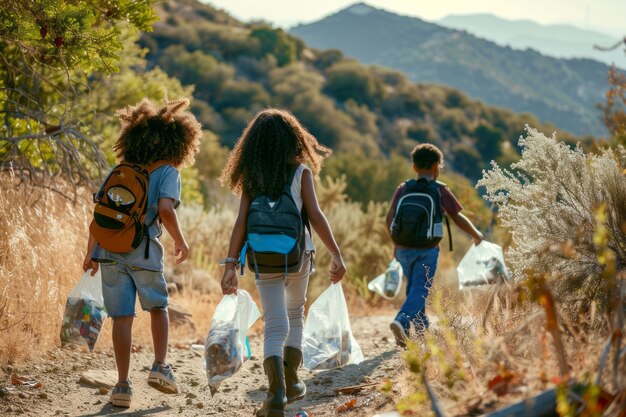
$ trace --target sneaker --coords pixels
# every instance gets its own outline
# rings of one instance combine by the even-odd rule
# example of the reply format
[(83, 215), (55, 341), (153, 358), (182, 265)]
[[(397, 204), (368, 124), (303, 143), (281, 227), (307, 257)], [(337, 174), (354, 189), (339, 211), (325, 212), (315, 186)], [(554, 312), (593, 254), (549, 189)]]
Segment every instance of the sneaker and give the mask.
[(391, 330), (395, 337), (396, 343), (397, 346), (402, 347), (406, 347), (406, 345), (405, 341), (407, 337), (406, 332), (404, 328), (400, 322), (396, 320), (394, 320), (389, 326)]
[(114, 388), (112, 392), (110, 397), (110, 401), (113, 406), (120, 407), (129, 408), (131, 403), (132, 395), (132, 387), (130, 381), (124, 382), (118, 382)]
[(171, 367), (170, 365), (165, 365), (154, 361), (148, 379), (148, 385), (162, 392), (166, 393), (175, 394), (179, 392), (179, 389)]

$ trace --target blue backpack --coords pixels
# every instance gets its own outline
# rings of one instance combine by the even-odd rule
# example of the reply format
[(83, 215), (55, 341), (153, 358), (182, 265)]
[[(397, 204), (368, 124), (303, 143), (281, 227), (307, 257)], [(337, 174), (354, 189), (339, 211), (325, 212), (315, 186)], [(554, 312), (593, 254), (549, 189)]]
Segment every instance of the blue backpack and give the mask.
[(299, 270), (301, 260), (305, 250), (305, 225), (310, 232), (310, 228), (304, 207), (300, 212), (291, 193), (291, 187), (297, 168), (290, 175), (281, 195), (275, 198), (265, 195), (257, 195), (253, 197), (248, 211), (246, 241), (242, 249), (240, 258), (242, 267), (241, 273), (248, 257), (248, 268), (256, 274), (263, 273), (284, 273), (295, 272)]

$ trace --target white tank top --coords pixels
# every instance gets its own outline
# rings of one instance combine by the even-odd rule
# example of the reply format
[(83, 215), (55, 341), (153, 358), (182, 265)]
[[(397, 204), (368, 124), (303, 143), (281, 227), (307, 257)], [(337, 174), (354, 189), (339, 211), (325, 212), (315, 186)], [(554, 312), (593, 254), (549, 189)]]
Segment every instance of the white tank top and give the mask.
[[(291, 186), (291, 193), (297, 208), (301, 211), (303, 206), (302, 191), (302, 173), (306, 170), (310, 170), (305, 164), (300, 164), (296, 170)], [(315, 251), (315, 247), (313, 243), (310, 235), (308, 229), (305, 228), (306, 251)]]

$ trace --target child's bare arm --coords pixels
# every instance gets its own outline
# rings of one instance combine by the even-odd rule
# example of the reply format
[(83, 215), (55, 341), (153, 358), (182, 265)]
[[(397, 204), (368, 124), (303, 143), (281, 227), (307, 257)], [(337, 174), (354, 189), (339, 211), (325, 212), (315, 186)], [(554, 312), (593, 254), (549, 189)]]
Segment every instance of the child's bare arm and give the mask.
[(175, 243), (174, 255), (176, 256), (176, 263), (180, 263), (187, 259), (189, 252), (189, 248), (179, 224), (176, 212), (174, 208), (174, 200), (170, 198), (160, 198), (158, 204), (159, 215), (165, 228), (174, 241)]
[(345, 273), (346, 269), (338, 246), (335, 240), (331, 229), (325, 216), (319, 206), (315, 192), (312, 174), (309, 170), (304, 170), (302, 176), (302, 197), (304, 206), (311, 225), (331, 254), (331, 268), (330, 273), (331, 281), (336, 282), (340, 281)]
[(458, 213), (450, 216), (455, 224), (462, 230), (466, 233), (471, 236), (475, 244), (475, 245), (479, 245), (482, 240), (483, 240), (483, 236), (481, 232), (477, 229), (469, 219), (461, 213)]
[[(238, 259), (245, 239), (246, 230), (246, 226), (248, 211), (251, 200), (249, 196), (243, 194), (241, 199), (239, 212), (232, 231), (227, 258)], [(232, 294), (236, 293), (238, 285), (237, 264), (233, 262), (225, 263), (225, 270), (221, 282), (223, 294)]]
[(94, 247), (95, 247), (96, 241), (92, 234), (90, 232), (89, 234), (87, 250), (83, 263), (83, 270), (86, 271), (92, 269), (91, 276), (95, 275), (99, 268), (99, 264), (92, 260), (92, 256)]

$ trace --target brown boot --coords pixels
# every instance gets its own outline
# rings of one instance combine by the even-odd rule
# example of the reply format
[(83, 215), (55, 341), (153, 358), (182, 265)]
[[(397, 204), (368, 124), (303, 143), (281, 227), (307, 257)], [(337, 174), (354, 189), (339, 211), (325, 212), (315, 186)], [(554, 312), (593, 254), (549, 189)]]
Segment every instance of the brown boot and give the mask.
[(273, 356), (264, 360), (263, 366), (268, 379), (268, 390), (266, 399), (263, 404), (262, 408), (256, 413), (256, 417), (284, 417), (284, 410), (287, 400), (285, 393), (285, 375), (283, 361), (279, 356)]
[(303, 399), (306, 393), (306, 387), (305, 383), (299, 380), (297, 372), (298, 369), (302, 363), (302, 352), (295, 348), (287, 346), (284, 349), (285, 382), (286, 388), (287, 403), (291, 403)]

